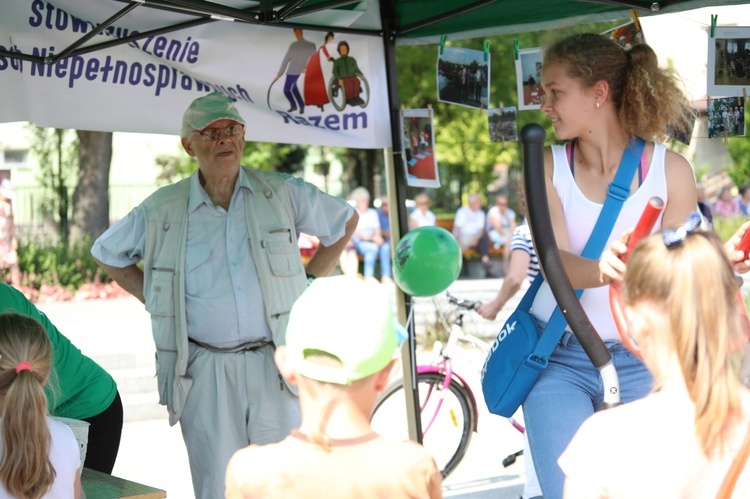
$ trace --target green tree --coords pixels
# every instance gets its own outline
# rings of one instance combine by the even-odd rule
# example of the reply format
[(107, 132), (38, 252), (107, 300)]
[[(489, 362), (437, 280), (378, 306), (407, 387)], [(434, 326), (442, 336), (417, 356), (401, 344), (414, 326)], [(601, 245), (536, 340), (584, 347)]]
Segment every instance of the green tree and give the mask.
[(58, 225), (60, 240), (67, 245), (70, 232), (70, 219), (71, 207), (70, 192), (75, 186), (75, 181), (78, 170), (78, 140), (74, 132), (70, 130), (51, 128), (43, 128), (29, 123), (28, 129), (31, 133), (31, 140), (30, 149), (38, 160), (40, 168), (37, 180), (43, 189), (43, 195), (40, 205), (44, 214), (54, 220)]

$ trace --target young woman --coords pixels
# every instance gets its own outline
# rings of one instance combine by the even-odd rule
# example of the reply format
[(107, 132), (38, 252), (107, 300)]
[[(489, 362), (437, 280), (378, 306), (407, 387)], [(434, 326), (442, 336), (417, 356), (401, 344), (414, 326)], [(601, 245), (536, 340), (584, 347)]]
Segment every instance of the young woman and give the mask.
[(686, 226), (679, 230), (653, 235), (640, 242), (628, 260), (625, 278), (626, 290), (625, 297), (628, 332), (638, 345), (644, 361), (654, 375), (656, 389), (644, 399), (596, 414), (584, 423), (560, 459), (560, 463), (566, 475), (565, 496), (578, 498), (626, 497), (693, 498), (720, 497), (750, 497), (750, 467), (743, 466), (732, 495), (716, 495), (750, 430), (750, 390), (742, 386), (736, 372), (740, 344), (748, 344), (741, 327), (735, 299), (738, 286), (734, 270), (716, 233), (697, 229), (701, 219), (695, 212)]
[[(564, 265), (573, 287), (585, 290), (580, 300), (593, 325), (609, 349), (619, 376), (621, 401), (626, 402), (645, 396), (651, 388), (652, 380), (647, 368), (620, 343), (608, 302), (608, 279), (599, 269), (598, 260), (586, 259), (580, 256), (600, 213), (628, 142), (637, 137), (647, 141), (627, 199), (610, 234), (608, 244), (634, 225), (651, 196), (659, 196), (667, 203), (660, 224), (678, 226), (697, 205), (694, 173), (688, 161), (657, 142), (664, 139), (669, 125), (681, 130), (687, 129), (689, 105), (673, 73), (659, 68), (656, 54), (644, 43), (625, 50), (615, 42), (601, 35), (579, 34), (564, 39), (545, 49), (541, 80), (545, 96), (541, 109), (552, 122), (558, 139), (570, 141), (566, 146), (553, 146), (545, 153), (545, 177), (551, 220)], [(599, 374), (574, 336), (567, 330), (523, 406), (533, 459), (545, 499), (556, 499), (562, 496), (564, 476), (556, 461), (582, 422), (601, 407), (603, 397)], [(546, 282), (536, 297), (531, 311), (541, 324), (548, 322), (556, 303)]]
[(47, 416), (47, 399), (43, 388), (49, 378), (52, 365), (52, 346), (43, 327), (36, 320), (14, 313), (2, 313), (0, 317), (0, 450), (2, 457), (0, 464), (0, 496), (25, 499), (80, 498), (81, 492), (80, 474), (81, 470), (80, 453), (77, 441), (70, 427)]

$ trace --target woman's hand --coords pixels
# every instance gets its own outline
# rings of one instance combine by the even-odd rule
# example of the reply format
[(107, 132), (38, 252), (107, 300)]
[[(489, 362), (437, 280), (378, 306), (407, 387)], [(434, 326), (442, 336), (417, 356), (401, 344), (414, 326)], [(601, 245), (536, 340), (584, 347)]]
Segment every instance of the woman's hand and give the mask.
[(620, 281), (624, 280), (626, 265), (622, 258), (627, 253), (627, 243), (633, 231), (631, 230), (624, 232), (621, 241), (614, 241), (603, 253), (599, 263), (599, 268), (601, 275), (602, 283), (606, 285), (613, 281)]
[(734, 265), (736, 271), (742, 274), (747, 273), (750, 269), (750, 260), (738, 247), (742, 238), (749, 229), (750, 231), (750, 220), (749, 222), (745, 222), (725, 244), (725, 250), (727, 253), (729, 259)]
[(493, 300), (482, 305), (477, 309), (477, 313), (484, 318), (488, 320), (494, 320), (501, 309), (498, 305), (497, 300)]

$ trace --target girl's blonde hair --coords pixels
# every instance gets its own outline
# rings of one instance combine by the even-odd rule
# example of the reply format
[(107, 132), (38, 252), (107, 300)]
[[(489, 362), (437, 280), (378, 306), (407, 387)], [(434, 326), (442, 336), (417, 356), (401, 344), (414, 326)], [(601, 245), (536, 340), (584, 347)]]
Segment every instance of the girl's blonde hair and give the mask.
[[(56, 474), (49, 457), (51, 437), (47, 423), (47, 399), (42, 387), (49, 376), (52, 364), (52, 347), (43, 326), (34, 319), (13, 313), (2, 313), (0, 317), (0, 394), (4, 396), (2, 412), (2, 428), (3, 450), (0, 466), (0, 478), (6, 490), (13, 496), (34, 499), (42, 497), (48, 490), (54, 481)], [(20, 364), (27, 368), (18, 370)]]
[[(664, 366), (676, 355), (689, 394), (695, 406), (695, 425), (697, 438), (707, 456), (719, 451), (732, 433), (732, 427), (741, 414), (740, 385), (731, 349), (743, 335), (735, 297), (738, 287), (733, 267), (727, 257), (721, 240), (714, 232), (697, 231), (687, 235), (684, 241), (667, 247), (661, 234), (655, 234), (640, 241), (628, 261), (625, 282), (626, 286), (625, 303), (629, 306), (644, 304), (665, 314), (670, 324), (670, 331), (650, 331), (653, 343), (649, 357), (656, 366)], [(657, 367), (654, 374), (657, 391), (667, 381)]]
[(630, 136), (635, 136), (648, 140), (664, 140), (672, 130), (684, 134), (690, 130), (691, 111), (689, 102), (678, 84), (679, 80), (673, 69), (659, 68), (657, 55), (647, 44), (638, 44), (629, 49), (625, 50), (614, 41), (602, 35), (587, 33), (573, 35), (559, 41), (544, 50), (543, 65), (560, 64), (567, 68), (567, 75), (580, 81), (584, 88), (591, 88), (599, 81), (607, 81), (612, 100), (618, 111), (619, 117), (625, 131)]

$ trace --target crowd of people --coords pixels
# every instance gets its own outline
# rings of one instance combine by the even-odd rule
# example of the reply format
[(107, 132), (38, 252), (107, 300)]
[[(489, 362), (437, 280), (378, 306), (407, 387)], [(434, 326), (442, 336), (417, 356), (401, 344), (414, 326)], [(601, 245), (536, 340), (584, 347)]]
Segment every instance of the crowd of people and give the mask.
[(709, 225), (713, 225), (714, 219), (739, 219), (750, 218), (750, 185), (744, 185), (738, 188), (732, 185), (724, 185), (718, 189), (713, 199), (707, 195), (706, 188), (703, 184), (698, 184), (698, 199), (700, 211), (706, 219)]
[[(394, 441), (375, 434), (368, 423), (371, 409), (387, 381), (406, 331), (395, 321), (388, 291), (372, 282), (377, 260), (384, 280), (391, 277), (387, 199), (380, 199), (379, 214), (364, 188), (351, 193), (354, 206), (292, 176), (240, 166), (246, 125), (230, 98), (216, 92), (192, 101), (184, 113), (180, 135), (185, 152), (198, 161), (194, 175), (156, 191), (95, 241), (91, 252), (106, 272), (141, 302), (151, 315), (160, 403), (167, 406), (170, 424), (180, 424), (188, 455), (196, 498), (285, 497), (442, 497), (440, 474), (428, 452), (416, 443)], [(567, 330), (523, 405), (531, 456), (544, 498), (633, 497), (747, 497), (750, 493), (750, 471), (744, 464), (750, 449), (750, 394), (735, 371), (735, 361), (749, 341), (736, 303), (737, 274), (750, 271), (750, 258), (737, 247), (750, 222), (743, 224), (725, 244), (706, 225), (698, 209), (701, 193), (688, 160), (659, 143), (669, 128), (687, 123), (689, 108), (672, 72), (659, 68), (654, 51), (642, 43), (625, 50), (602, 35), (576, 34), (545, 49), (540, 83), (545, 95), (541, 109), (565, 144), (548, 147), (543, 165), (554, 235), (573, 288), (585, 290), (581, 302), (617, 368), (623, 405), (604, 411), (600, 376), (574, 332)], [(53, 325), (9, 288), (0, 315), (0, 491), (10, 497), (80, 497), (81, 461), (71, 430), (47, 416), (57, 411), (106, 426), (97, 459), (106, 473), (117, 450), (122, 413), (116, 386), (93, 364), (76, 354)], [(503, 195), (486, 214), (476, 193), (456, 213), (453, 232), (462, 249), (475, 249), (483, 260), (491, 246), (511, 245), (505, 271), (527, 277), (538, 271), (528, 234), (518, 227)], [(638, 171), (600, 259), (580, 257), (628, 144), (634, 136), (646, 139)], [(662, 197), (666, 205), (657, 227), (627, 256), (626, 240), (650, 196)], [(608, 287), (612, 282), (624, 282), (625, 314), (636, 351), (624, 345), (609, 308)], [(540, 325), (546, 323), (556, 303), (546, 283), (537, 295), (531, 311)], [(362, 253), (365, 279), (330, 275), (340, 260)], [(428, 197), (419, 195), (409, 223), (412, 228), (435, 222)], [(716, 217), (739, 211), (741, 202), (723, 192), (710, 209)], [(315, 237), (318, 246), (303, 266), (296, 237), (300, 232)], [(496, 301), (479, 312), (490, 319), (514, 287), (502, 289)], [(81, 374), (97, 377), (97, 388), (79, 394)]]

